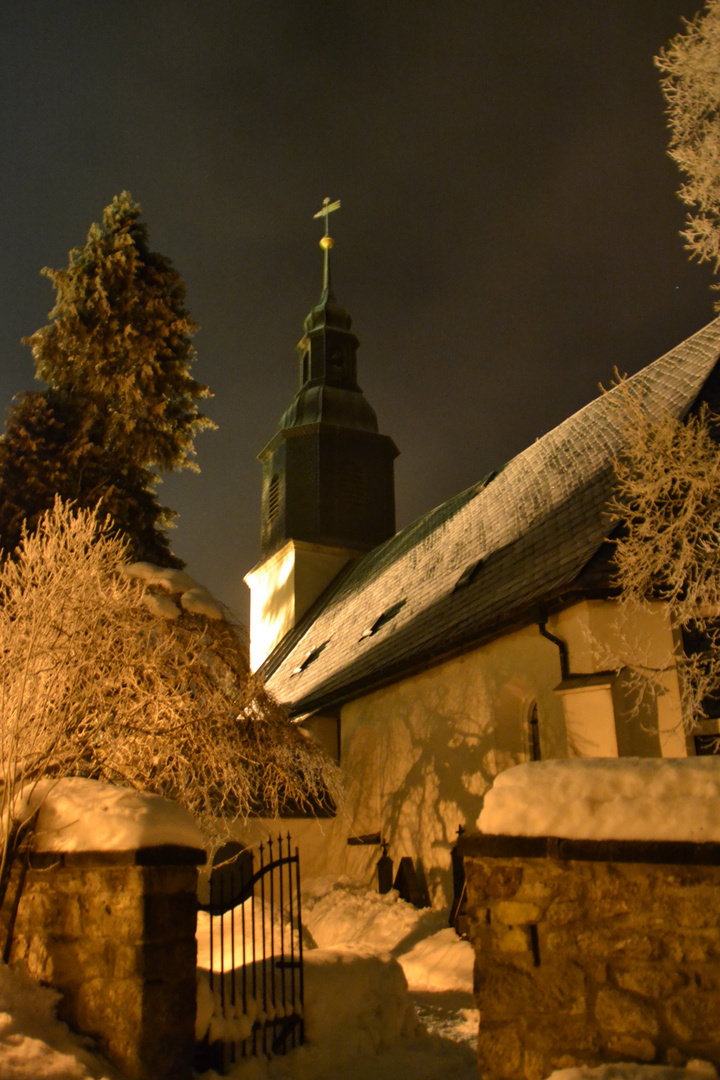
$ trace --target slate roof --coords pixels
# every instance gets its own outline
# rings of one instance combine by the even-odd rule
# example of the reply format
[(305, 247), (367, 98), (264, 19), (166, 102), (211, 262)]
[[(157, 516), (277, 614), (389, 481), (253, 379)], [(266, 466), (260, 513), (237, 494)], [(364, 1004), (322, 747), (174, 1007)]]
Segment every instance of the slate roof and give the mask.
[[(490, 475), (404, 529), (360, 559), (335, 580), (265, 662), (261, 670), (269, 689), (294, 716), (339, 704), (502, 633), (504, 628), (528, 621), (539, 605), (580, 588), (580, 572), (600, 556), (612, 526), (605, 509), (612, 490), (612, 462), (622, 447), (621, 387), (597, 398), (514, 458), (499, 473)], [(719, 318), (628, 380), (641, 391), (647, 412), (657, 416), (665, 409), (682, 416), (697, 398), (720, 356), (720, 322)]]

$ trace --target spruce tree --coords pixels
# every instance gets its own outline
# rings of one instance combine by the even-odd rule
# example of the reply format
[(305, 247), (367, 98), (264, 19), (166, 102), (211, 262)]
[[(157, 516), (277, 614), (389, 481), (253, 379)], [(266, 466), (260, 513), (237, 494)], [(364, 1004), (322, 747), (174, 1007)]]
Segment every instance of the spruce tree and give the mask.
[(209, 395), (208, 388), (195, 381), (190, 373), (195, 354), (191, 339), (197, 328), (185, 308), (185, 282), (166, 257), (150, 251), (140, 208), (125, 191), (104, 210), (102, 225), (92, 224), (85, 245), (70, 252), (68, 266), (61, 270), (44, 269), (57, 293), (49, 324), (23, 340), (32, 349), (37, 377), (48, 385), (44, 391), (21, 395), (13, 408), (0, 445), (0, 542), (6, 552), (17, 547), (23, 519), (32, 531), (57, 494), (81, 507), (100, 506), (128, 536), (133, 557), (179, 566), (163, 531), (174, 515), (158, 503), (154, 489), (160, 472), (197, 467), (193, 461), (195, 433), (213, 424), (199, 411), (198, 402)]

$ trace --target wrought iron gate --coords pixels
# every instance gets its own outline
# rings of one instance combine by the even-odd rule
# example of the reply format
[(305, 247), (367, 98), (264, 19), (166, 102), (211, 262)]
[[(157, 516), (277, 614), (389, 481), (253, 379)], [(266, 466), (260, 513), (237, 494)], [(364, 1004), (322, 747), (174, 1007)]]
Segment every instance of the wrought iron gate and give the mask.
[(280, 1055), (304, 1042), (303, 1001), (304, 992), (299, 860), (297, 848), (293, 854), (289, 835), (262, 845), (254, 852), (244, 849), (236, 857), (212, 869), (209, 902), (199, 904), (206, 949), (207, 975), (213, 1006), (209, 1030), (197, 1048), (195, 1068), (201, 1071), (211, 1068), (222, 1071), (239, 1058), (257, 1054)]

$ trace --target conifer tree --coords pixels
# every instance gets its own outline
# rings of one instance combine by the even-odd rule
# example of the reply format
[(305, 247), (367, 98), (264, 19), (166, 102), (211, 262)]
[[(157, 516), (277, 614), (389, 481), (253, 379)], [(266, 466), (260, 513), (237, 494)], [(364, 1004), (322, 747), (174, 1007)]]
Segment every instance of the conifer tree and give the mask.
[(197, 467), (193, 461), (195, 433), (213, 424), (199, 411), (198, 402), (209, 395), (208, 388), (195, 381), (190, 371), (195, 354), (191, 339), (197, 328), (186, 310), (184, 281), (167, 258), (151, 251), (139, 207), (125, 191), (104, 210), (102, 224), (92, 224), (85, 245), (71, 251), (66, 269), (44, 269), (57, 293), (49, 324), (24, 340), (32, 350), (37, 377), (49, 385), (45, 391), (21, 395), (12, 412), (0, 445), (0, 541), (6, 552), (16, 548), (23, 519), (31, 531), (58, 494), (82, 507), (100, 506), (128, 536), (134, 556), (177, 566), (163, 530), (174, 515), (158, 503), (154, 489), (160, 472)]

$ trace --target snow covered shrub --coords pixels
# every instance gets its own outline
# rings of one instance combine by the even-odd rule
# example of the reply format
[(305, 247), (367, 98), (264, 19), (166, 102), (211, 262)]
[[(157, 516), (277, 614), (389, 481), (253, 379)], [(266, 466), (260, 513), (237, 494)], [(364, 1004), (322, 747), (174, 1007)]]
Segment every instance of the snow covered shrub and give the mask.
[(659, 601), (665, 605), (674, 640), (664, 659), (651, 665), (644, 661), (642, 644), (624, 633), (625, 657), (604, 660), (607, 667), (617, 667), (626, 662), (652, 693), (664, 693), (663, 673), (675, 667), (679, 678), (684, 721), (688, 730), (699, 720), (718, 715), (720, 707), (720, 465), (720, 448), (716, 433), (719, 420), (704, 405), (686, 418), (677, 418), (668, 411), (653, 417), (644, 410), (642, 396), (623, 383), (621, 422), (624, 428), (624, 451), (615, 462), (615, 496), (609, 507), (610, 518), (621, 525), (615, 540), (615, 583), (620, 590), (620, 628), (631, 626), (633, 612)]
[(720, 270), (720, 0), (710, 0), (691, 20), (685, 20), (684, 32), (675, 36), (656, 58), (656, 65), (661, 73), (661, 87), (667, 103), (667, 116), (671, 134), (669, 152), (685, 177), (678, 196), (690, 208), (683, 236), (686, 248), (698, 262), (710, 262), (716, 275)]
[(249, 670), (245, 640), (213, 599), (184, 573), (141, 565), (123, 569), (126, 551), (123, 541), (100, 522), (96, 511), (75, 510), (58, 499), (34, 533), (25, 535), (15, 556), (0, 565), (0, 805), (4, 827), (0, 890), (24, 820), (28, 789), (45, 777), (84, 776), (169, 797), (187, 807), (207, 834), (223, 833), (226, 820), (241, 818), (256, 810), (274, 816), (287, 801), (307, 807), (337, 790), (335, 765), (295, 728)]

